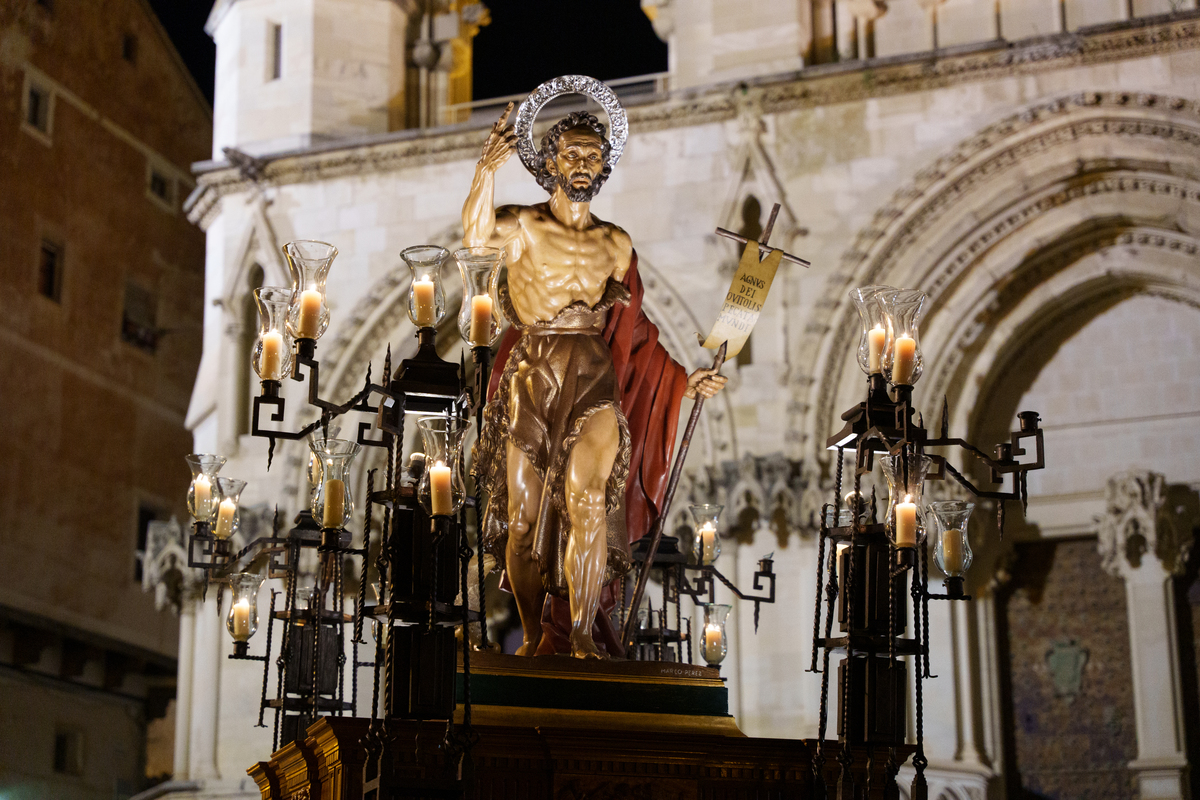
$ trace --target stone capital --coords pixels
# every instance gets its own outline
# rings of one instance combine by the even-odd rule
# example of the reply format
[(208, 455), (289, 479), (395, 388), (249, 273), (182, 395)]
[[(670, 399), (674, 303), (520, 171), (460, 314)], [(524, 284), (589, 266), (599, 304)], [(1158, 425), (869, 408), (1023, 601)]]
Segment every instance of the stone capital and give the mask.
[(881, 17), (887, 12), (888, 8), (886, 0), (850, 0), (848, 8), (852, 16), (856, 19), (862, 21), (872, 21)]
[(1104, 569), (1115, 576), (1129, 578), (1138, 572), (1146, 559), (1156, 557), (1165, 573), (1179, 575), (1185, 570), (1191, 547), (1190, 538), (1179, 535), (1166, 512), (1166, 480), (1163, 475), (1148, 471), (1130, 471), (1110, 477), (1106, 487), (1106, 512), (1099, 520), (1098, 545)]

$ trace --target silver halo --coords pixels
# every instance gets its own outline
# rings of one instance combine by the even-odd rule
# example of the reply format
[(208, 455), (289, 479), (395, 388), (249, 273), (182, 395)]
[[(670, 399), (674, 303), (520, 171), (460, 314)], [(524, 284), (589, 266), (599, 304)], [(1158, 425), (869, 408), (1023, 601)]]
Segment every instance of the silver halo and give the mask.
[(591, 77), (580, 75), (566, 75), (549, 80), (535, 89), (518, 108), (514, 129), (517, 136), (517, 148), (521, 159), (527, 170), (536, 175), (538, 168), (538, 149), (533, 142), (532, 131), (534, 120), (545, 105), (555, 98), (568, 94), (581, 94), (593, 99), (602, 107), (609, 119), (609, 136), (610, 144), (609, 167), (614, 166), (622, 155), (628, 134), (628, 123), (626, 114), (614, 92), (603, 83)]

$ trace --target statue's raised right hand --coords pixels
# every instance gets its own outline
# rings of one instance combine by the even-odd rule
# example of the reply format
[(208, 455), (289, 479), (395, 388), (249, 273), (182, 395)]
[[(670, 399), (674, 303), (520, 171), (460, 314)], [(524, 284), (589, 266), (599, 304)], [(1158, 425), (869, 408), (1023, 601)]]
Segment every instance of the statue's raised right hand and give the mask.
[(489, 135), (484, 145), (479, 165), (487, 171), (494, 172), (507, 161), (516, 148), (517, 138), (511, 126), (506, 123), (514, 108), (514, 103), (510, 102), (498, 120), (493, 126)]

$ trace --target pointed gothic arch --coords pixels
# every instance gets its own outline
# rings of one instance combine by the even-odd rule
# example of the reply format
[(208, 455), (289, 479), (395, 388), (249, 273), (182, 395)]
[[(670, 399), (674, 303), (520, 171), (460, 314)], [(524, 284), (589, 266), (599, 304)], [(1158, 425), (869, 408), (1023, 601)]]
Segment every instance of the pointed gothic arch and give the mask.
[[(1142, 286), (1136, 291), (1175, 292), (1188, 297), (1199, 274), (1193, 257), (1200, 230), (1200, 111), (1195, 103), (1178, 98), (1122, 93), (1084, 93), (1041, 103), (986, 128), (918, 174), (911, 184), (898, 190), (843, 255), (841, 268), (828, 279), (801, 351), (816, 355), (797, 376), (796, 385), (808, 398), (793, 423), (806, 434), (806, 454), (824, 460), (823, 443), (839, 409), (856, 401), (862, 377), (849, 355), (859, 336), (856, 314), (845, 296), (851, 287), (875, 283), (919, 287), (931, 294), (921, 341), (928, 370), (916, 393), (917, 403), (933, 412), (944, 394), (951, 400), (951, 427), (959, 433), (976, 436), (970, 410), (977, 401), (1003, 341), (1019, 347), (1021, 329), (1047, 310), (1053, 292), (1078, 292), (1084, 286)], [(1086, 267), (1087, 256), (1132, 248), (1151, 248), (1175, 263), (1145, 268), (1156, 275), (1144, 275), (1132, 264)]]

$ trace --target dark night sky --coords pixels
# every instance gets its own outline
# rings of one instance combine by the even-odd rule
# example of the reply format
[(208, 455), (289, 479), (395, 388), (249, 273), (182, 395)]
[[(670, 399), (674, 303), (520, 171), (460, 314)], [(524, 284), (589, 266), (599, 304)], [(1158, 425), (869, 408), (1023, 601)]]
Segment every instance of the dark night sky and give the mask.
[[(484, 0), (491, 12), (492, 24), (482, 29), (475, 42), (474, 96), (477, 100), (529, 91), (543, 81), (561, 74), (580, 73), (605, 80), (665, 71), (667, 66), (667, 47), (655, 35), (648, 19), (640, 9), (639, 0)], [(205, 0), (149, 0), (203, 92), (212, 102), (215, 46), (203, 29), (211, 4)]]

